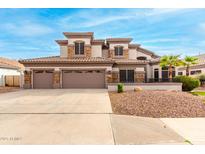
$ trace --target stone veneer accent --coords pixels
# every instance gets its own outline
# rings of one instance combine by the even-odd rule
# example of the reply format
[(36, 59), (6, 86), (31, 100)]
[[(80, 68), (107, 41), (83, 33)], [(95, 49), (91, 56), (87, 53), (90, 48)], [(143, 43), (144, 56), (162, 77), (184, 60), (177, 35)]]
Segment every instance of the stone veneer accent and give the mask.
[(74, 56), (74, 45), (68, 45), (68, 58), (73, 58)]
[[(79, 55), (75, 55), (75, 49), (74, 45), (68, 45), (68, 58), (72, 58), (76, 56), (76, 57)], [(91, 53), (92, 55), (91, 50), (91, 46), (89, 45), (85, 45), (84, 48), (84, 56), (87, 57), (91, 57)]]
[(105, 74), (105, 78), (106, 86), (108, 83), (112, 83), (112, 71), (106, 71)]
[(61, 88), (60, 82), (61, 72), (59, 71), (54, 71), (53, 74), (53, 88)]
[(86, 57), (91, 57), (91, 46), (89, 45), (85, 45), (84, 51), (85, 50), (84, 52), (86, 53), (84, 53)]
[(28, 89), (32, 88), (31, 81), (32, 72), (30, 71), (24, 71), (24, 83), (23, 87), (26, 89)]
[(123, 51), (123, 55), (125, 59), (128, 59), (129, 57), (129, 49), (124, 49)]
[[(129, 58), (129, 49), (124, 49), (123, 52), (123, 56), (122, 56), (118, 58), (127, 59)], [(108, 53), (109, 58), (117, 58), (119, 57), (115, 56), (114, 50), (109, 50), (109, 55)]]
[(114, 71), (113, 73), (112, 71), (112, 83), (118, 83), (119, 81), (119, 72)]
[(142, 83), (145, 82), (145, 72), (141, 72), (135, 71), (134, 80), (134, 82), (138, 83)]

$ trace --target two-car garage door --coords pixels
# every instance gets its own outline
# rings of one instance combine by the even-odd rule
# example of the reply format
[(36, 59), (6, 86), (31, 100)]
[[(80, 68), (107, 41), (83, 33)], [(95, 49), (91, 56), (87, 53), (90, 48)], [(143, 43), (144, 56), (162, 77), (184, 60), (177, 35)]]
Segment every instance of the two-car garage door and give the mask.
[(68, 70), (64, 70), (62, 73), (62, 81), (63, 88), (104, 88), (105, 86), (105, 76), (104, 71), (100, 70), (80, 70), (76, 71)]
[[(63, 70), (62, 73), (62, 88), (105, 88), (105, 75), (104, 70)], [(52, 89), (53, 87), (53, 71), (49, 70), (35, 70), (33, 74), (33, 88), (38, 89)]]

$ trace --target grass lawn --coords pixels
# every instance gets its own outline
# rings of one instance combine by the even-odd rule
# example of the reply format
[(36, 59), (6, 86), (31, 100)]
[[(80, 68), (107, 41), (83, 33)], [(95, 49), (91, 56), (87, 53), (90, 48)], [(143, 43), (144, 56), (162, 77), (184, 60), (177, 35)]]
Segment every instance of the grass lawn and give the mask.
[(201, 96), (205, 96), (205, 92), (199, 91), (195, 92), (190, 92), (194, 95)]

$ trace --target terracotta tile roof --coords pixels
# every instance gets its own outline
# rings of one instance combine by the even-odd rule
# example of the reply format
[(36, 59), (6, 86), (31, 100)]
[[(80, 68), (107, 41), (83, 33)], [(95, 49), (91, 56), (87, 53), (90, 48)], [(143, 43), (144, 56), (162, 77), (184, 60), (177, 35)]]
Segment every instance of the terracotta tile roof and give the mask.
[(128, 47), (130, 48), (134, 48), (134, 49), (139, 47), (141, 45), (139, 44), (129, 44)]
[(68, 40), (54, 40), (60, 45), (67, 45), (68, 44)]
[(155, 63), (159, 63), (160, 61), (160, 57), (159, 57), (155, 59), (153, 59), (149, 62), (153, 64)]
[(18, 61), (5, 58), (1, 57), (0, 58), (0, 67), (7, 68), (18, 69), (22, 69), (25, 67), (23, 65), (18, 62)]
[(109, 43), (110, 42), (131, 42), (132, 40), (132, 38), (108, 38), (105, 40)]
[(59, 56), (53, 56), (51, 57), (44, 57), (40, 58), (28, 59), (20, 60), (19, 62), (23, 64), (30, 63), (114, 63), (114, 61), (110, 59), (94, 57), (86, 58), (88, 57), (78, 57), (70, 59), (66, 58), (62, 58)]
[(145, 49), (141, 47), (139, 47), (138, 50), (139, 51), (143, 53), (147, 54), (153, 57), (154, 58), (158, 58), (161, 57), (157, 55), (153, 52), (149, 50)]
[(105, 40), (103, 39), (94, 39), (93, 41), (92, 39), (92, 44), (95, 45), (100, 44), (101, 45), (105, 43)]
[(89, 37), (93, 38), (93, 34), (95, 33), (91, 32), (63, 32), (64, 35), (69, 38), (73, 38), (74, 36), (74, 38), (78, 37), (82, 38), (85, 37)]
[(146, 60), (142, 60), (128, 59), (115, 59), (115, 63), (118, 64), (146, 64), (149, 62)]

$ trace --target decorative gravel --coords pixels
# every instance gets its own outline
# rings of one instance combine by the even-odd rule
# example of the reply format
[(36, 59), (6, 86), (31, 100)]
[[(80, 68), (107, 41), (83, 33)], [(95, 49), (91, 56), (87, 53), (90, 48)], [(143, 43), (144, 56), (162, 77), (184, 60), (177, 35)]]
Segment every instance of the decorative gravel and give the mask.
[(109, 92), (109, 94), (112, 106), (113, 112), (117, 114), (136, 115), (136, 116), (151, 117), (157, 118), (166, 117), (178, 118), (187, 117), (205, 117), (205, 106), (204, 101), (201, 97), (195, 96), (189, 93), (185, 92), (162, 91), (143, 91), (139, 92), (129, 91), (127, 92), (119, 93), (113, 92)]

